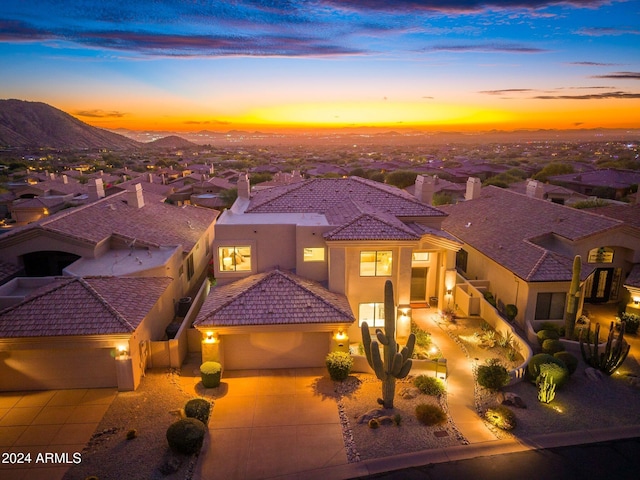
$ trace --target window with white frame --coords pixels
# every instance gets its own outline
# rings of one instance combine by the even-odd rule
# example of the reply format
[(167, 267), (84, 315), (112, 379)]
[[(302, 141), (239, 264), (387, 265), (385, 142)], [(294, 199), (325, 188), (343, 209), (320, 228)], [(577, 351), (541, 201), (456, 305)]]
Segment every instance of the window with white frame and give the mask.
[(363, 303), (359, 304), (359, 325), (366, 321), (369, 327), (384, 327), (384, 303), (377, 303), (373, 302), (371, 303)]
[(303, 262), (323, 262), (325, 259), (325, 249), (322, 247), (313, 247), (309, 248), (303, 248)]
[(221, 272), (251, 271), (251, 246), (218, 246), (219, 268)]
[(391, 276), (392, 270), (392, 251), (360, 251), (360, 276)]

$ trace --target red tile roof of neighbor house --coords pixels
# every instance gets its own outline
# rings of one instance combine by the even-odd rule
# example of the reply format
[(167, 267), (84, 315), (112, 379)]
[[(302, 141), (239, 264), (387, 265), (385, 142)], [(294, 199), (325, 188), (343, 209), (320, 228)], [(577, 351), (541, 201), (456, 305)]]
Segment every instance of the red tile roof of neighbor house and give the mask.
[(640, 288), (640, 264), (635, 264), (632, 268), (629, 274), (623, 284), (628, 286)]
[(268, 272), (257, 274), (213, 289), (205, 301), (193, 325), (200, 327), (265, 325), (291, 324), (352, 323), (355, 319), (345, 296), (331, 292), (316, 283), (287, 272), (273, 270)]
[(84, 206), (65, 210), (59, 213), (4, 234), (0, 238), (0, 244), (4, 240), (32, 229), (39, 229), (59, 233), (65, 236), (86, 241), (92, 244), (96, 244), (116, 234), (124, 238), (137, 239), (150, 245), (165, 246), (182, 246), (185, 252), (189, 252), (216, 218), (218, 212), (210, 209), (192, 206), (177, 207), (163, 202), (163, 197), (144, 192), (145, 205), (140, 209), (127, 204), (127, 192), (121, 192)]
[[(164, 277), (101, 277), (69, 278), (61, 277), (37, 290), (22, 302), (0, 312), (0, 337), (31, 337), (124, 334), (132, 333), (149, 313), (162, 294), (170, 285), (172, 279)], [(136, 292), (145, 292), (138, 296)]]
[(603, 169), (585, 172), (557, 175), (549, 177), (549, 181), (597, 187), (609, 187), (618, 189), (623, 188), (627, 188), (634, 184), (640, 183), (640, 172), (635, 170), (609, 169)]
[(571, 279), (573, 258), (553, 248), (554, 239), (558, 237), (574, 241), (622, 227), (622, 222), (576, 209), (533, 198), (496, 187), (483, 187), (480, 198), (473, 200), (440, 207), (450, 215), (443, 222), (442, 228), (527, 281), (567, 281)]
[(601, 207), (591, 208), (587, 210), (592, 213), (619, 220), (632, 227), (640, 228), (640, 204), (634, 205), (609, 205)]
[(413, 196), (398, 188), (358, 177), (334, 179), (314, 179), (259, 191), (253, 196), (245, 213), (316, 213), (325, 214), (335, 208), (339, 208), (347, 202), (351, 202), (359, 206), (371, 208), (378, 212), (390, 214), (399, 217), (444, 217), (445, 213), (419, 201)]
[(2, 284), (17, 274), (21, 269), (21, 267), (0, 260), (0, 284)]

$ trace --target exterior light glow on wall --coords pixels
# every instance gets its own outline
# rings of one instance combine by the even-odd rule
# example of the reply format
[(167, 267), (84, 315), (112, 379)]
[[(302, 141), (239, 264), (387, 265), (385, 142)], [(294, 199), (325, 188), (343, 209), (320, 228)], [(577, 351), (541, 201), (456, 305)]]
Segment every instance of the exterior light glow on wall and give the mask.
[(633, 303), (636, 305), (640, 304), (640, 295), (639, 297), (635, 297), (634, 295), (633, 299)]
[(129, 353), (126, 345), (119, 345), (117, 348), (118, 354), (118, 358), (123, 358), (128, 356), (128, 352)]
[(336, 339), (337, 340), (342, 341), (340, 340), (345, 340), (347, 337), (343, 330), (339, 330), (335, 337)]
[(216, 343), (217, 341), (217, 340), (215, 332), (211, 331), (207, 331), (206, 333), (206, 337), (205, 342), (208, 343)]

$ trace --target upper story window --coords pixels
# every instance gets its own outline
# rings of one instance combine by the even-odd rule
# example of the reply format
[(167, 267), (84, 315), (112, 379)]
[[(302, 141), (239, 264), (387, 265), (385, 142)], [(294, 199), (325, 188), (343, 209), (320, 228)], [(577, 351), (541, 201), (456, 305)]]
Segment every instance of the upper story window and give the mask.
[(218, 249), (220, 272), (251, 271), (251, 246), (220, 246)]
[(369, 327), (384, 327), (384, 303), (360, 303), (359, 306), (359, 325), (366, 321)]
[(303, 262), (323, 262), (325, 259), (325, 251), (324, 247), (319, 247), (317, 248), (314, 247), (310, 248), (303, 248)]
[(187, 258), (187, 263), (186, 261), (187, 269), (187, 280), (190, 281), (193, 277), (195, 273), (194, 264), (193, 254), (190, 254)]
[(463, 249), (460, 249), (460, 250), (456, 252), (456, 266), (459, 271), (463, 272), (467, 273), (468, 253), (468, 252)]
[(429, 262), (430, 260), (430, 252), (422, 252), (418, 251), (412, 253), (412, 261), (415, 262)]
[(614, 250), (612, 248), (604, 247), (596, 248), (589, 251), (588, 258), (588, 263), (612, 263), (613, 261)]
[(392, 251), (360, 251), (360, 276), (391, 276), (392, 268)]

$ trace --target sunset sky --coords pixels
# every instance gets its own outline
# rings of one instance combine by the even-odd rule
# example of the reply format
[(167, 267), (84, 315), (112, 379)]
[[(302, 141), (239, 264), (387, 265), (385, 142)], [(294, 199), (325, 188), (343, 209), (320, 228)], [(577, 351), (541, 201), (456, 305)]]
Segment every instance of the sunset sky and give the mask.
[(303, 128), (361, 126), (447, 130), (470, 130), (534, 128), (640, 128), (640, 0), (570, 0), (566, 1), (522, 0), (424, 0), (238, 0), (223, 2), (200, 0), (94, 0), (3, 0), (0, 6), (0, 97), (46, 102), (90, 124), (110, 129), (207, 130)]

